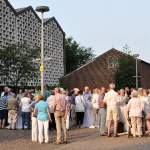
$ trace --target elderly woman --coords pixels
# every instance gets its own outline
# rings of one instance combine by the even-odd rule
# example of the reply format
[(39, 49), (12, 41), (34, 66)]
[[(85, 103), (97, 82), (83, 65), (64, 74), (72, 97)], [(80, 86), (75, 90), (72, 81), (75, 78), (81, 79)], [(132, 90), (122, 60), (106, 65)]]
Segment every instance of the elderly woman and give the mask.
[(83, 97), (85, 102), (85, 110), (84, 117), (83, 126), (87, 128), (91, 127), (93, 122), (93, 118), (92, 103), (92, 95), (89, 87), (86, 86), (84, 89)]
[(99, 117), (98, 118), (99, 110), (99, 104), (100, 90), (97, 88), (93, 90), (92, 100), (93, 110), (93, 123), (91, 127), (89, 128), (99, 128), (99, 119), (98, 121)]
[(127, 128), (126, 123), (127, 125), (125, 117), (126, 106), (128, 99), (128, 97), (126, 93), (125, 95), (125, 90), (123, 89), (122, 88), (119, 92), (119, 96), (118, 97), (120, 105), (118, 106), (120, 106), (119, 109), (120, 113), (119, 111), (119, 117), (120, 121), (124, 124), (124, 130), (127, 131)]
[[(45, 139), (45, 143), (48, 143), (49, 141), (49, 136), (48, 132), (49, 128), (49, 120), (51, 121), (50, 113), (49, 112), (49, 108), (48, 104), (44, 101), (44, 97), (42, 96), (40, 96), (39, 102), (35, 105), (34, 114), (35, 115), (37, 116), (38, 124), (38, 132), (39, 136), (38, 134), (39, 143), (42, 144)], [(43, 132), (44, 134), (44, 139), (43, 136)]]
[(34, 112), (35, 106), (39, 101), (41, 98), (41, 96), (40, 95), (36, 95), (35, 98), (35, 102), (34, 100), (31, 104), (32, 118), (32, 142), (37, 142), (38, 140), (38, 125), (37, 116)]
[(129, 101), (128, 106), (127, 104), (127, 109), (129, 112), (129, 116), (131, 119), (132, 131), (133, 137), (136, 137), (136, 132), (140, 138), (142, 135), (142, 111), (144, 110), (144, 106), (142, 102), (141, 101), (138, 96), (138, 92), (134, 90), (132, 93), (132, 97)]

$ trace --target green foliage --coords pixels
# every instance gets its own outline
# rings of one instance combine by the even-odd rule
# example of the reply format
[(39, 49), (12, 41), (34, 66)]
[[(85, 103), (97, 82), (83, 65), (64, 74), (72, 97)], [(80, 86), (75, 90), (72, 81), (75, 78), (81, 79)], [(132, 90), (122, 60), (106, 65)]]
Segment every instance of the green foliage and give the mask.
[(9, 81), (10, 85), (17, 86), (21, 84), (26, 84), (25, 82), (32, 79), (34, 76), (34, 78), (37, 77), (37, 73), (38, 69), (39, 68), (35, 67), (34, 62), (33, 60), (39, 57), (39, 49), (37, 49), (29, 48), (27, 44), (25, 43), (23, 44), (16, 44), (10, 45), (7, 47), (1, 50), (0, 51), (0, 72), (0, 77), (2, 77), (5, 81)]
[(70, 37), (65, 40), (65, 44), (66, 60), (66, 73), (73, 72), (71, 71), (75, 70), (81, 66), (85, 64), (94, 58), (96, 56), (93, 54), (93, 50), (90, 48), (86, 48), (79, 45), (81, 44), (79, 44), (75, 41), (74, 40), (72, 37)]
[(122, 57), (121, 57), (119, 61), (119, 66), (116, 72), (116, 77), (115, 75), (116, 81), (116, 85), (118, 90), (119, 89), (123, 88), (127, 86), (131, 88), (134, 88), (136, 86), (135, 79), (133, 76), (135, 76), (136, 68), (135, 69), (136, 63), (136, 61), (133, 56), (129, 55), (127, 55)]

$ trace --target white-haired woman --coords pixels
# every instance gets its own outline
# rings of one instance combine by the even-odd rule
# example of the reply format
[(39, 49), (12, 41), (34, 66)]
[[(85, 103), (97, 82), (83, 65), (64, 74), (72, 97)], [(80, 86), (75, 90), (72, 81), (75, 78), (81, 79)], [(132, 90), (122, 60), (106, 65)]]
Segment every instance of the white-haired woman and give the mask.
[(125, 90), (123, 89), (122, 88), (119, 92), (119, 97), (118, 95), (120, 105), (119, 109), (120, 107), (119, 112), (119, 119), (124, 125), (124, 130), (127, 131), (126, 121), (125, 117), (126, 105), (128, 100), (128, 96), (125, 94)]
[(39, 102), (40, 98), (40, 95), (36, 95), (35, 98), (35, 99), (31, 104), (32, 118), (31, 117), (32, 123), (32, 127), (31, 125), (32, 129), (32, 133), (31, 138), (32, 138), (32, 142), (37, 142), (38, 140), (38, 125), (37, 114), (34, 113), (35, 105)]
[(127, 108), (127, 109), (129, 112), (129, 116), (131, 119), (132, 131), (133, 137), (136, 137), (136, 132), (140, 138), (142, 135), (142, 113), (144, 109), (144, 105), (143, 104), (138, 96), (138, 92), (134, 90), (132, 93), (132, 97), (129, 101)]

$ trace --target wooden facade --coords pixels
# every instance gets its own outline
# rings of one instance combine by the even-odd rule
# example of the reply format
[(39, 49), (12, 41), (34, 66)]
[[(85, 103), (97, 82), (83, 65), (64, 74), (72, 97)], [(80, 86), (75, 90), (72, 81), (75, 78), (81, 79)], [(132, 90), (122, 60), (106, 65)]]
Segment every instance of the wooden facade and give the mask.
[[(117, 62), (120, 57), (125, 56), (126, 56), (126, 54), (113, 48), (105, 53), (97, 57), (92, 61), (86, 64), (74, 71), (69, 74), (65, 75), (64, 77), (60, 79), (60, 83), (69, 89), (78, 88), (82, 89), (86, 86), (88, 86), (92, 89), (97, 87), (101, 87), (103, 86), (108, 87), (109, 83), (114, 82), (115, 82), (115, 75)], [(142, 77), (141, 79), (141, 83), (142, 87), (146, 88), (150, 88), (150, 64), (143, 61), (144, 60), (139, 60), (139, 71)], [(111, 63), (114, 62), (116, 63)]]

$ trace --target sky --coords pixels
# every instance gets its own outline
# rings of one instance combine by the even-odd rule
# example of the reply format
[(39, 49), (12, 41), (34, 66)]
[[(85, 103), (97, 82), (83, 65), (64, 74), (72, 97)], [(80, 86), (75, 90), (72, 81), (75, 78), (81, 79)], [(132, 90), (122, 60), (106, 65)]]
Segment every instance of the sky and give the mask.
[(96, 55), (99, 55), (103, 53), (112, 48), (115, 48), (121, 51), (125, 44), (129, 44), (128, 45), (132, 51), (132, 53), (136, 53), (140, 54), (140, 58), (150, 63), (150, 8), (149, 10), (150, 4), (150, 0), (8, 0), (16, 8), (25, 7), (31, 5), (35, 9), (36, 6), (42, 5), (46, 5), (50, 7), (50, 12), (46, 13), (44, 17), (50, 17), (55, 16), (61, 26), (66, 34), (67, 37), (71, 36), (79, 43), (83, 46), (88, 47), (92, 47), (94, 50)]

